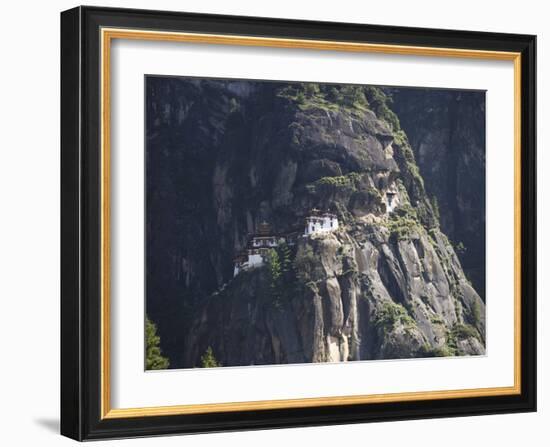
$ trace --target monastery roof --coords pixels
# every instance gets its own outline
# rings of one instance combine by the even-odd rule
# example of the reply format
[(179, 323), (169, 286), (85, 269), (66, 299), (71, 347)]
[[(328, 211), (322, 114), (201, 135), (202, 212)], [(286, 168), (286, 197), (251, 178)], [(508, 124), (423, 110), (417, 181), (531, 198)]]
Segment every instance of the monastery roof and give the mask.
[(261, 236), (265, 237), (270, 236), (271, 230), (272, 232), (271, 225), (264, 221), (265, 222), (263, 222), (259, 224), (257, 232), (258, 236)]
[(312, 214), (306, 217), (306, 219), (313, 219), (330, 218), (334, 218), (338, 217), (334, 214), (326, 212), (327, 213)]

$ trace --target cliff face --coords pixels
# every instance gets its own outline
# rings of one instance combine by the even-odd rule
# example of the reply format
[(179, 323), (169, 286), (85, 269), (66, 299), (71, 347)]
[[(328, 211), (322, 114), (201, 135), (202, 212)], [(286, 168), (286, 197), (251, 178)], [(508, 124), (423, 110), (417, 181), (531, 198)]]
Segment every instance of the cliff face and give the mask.
[[(149, 78), (147, 82), (147, 312), (159, 329), (163, 350), (170, 358), (172, 367), (196, 367), (208, 346), (224, 366), (259, 364), (356, 360), (484, 353), (485, 305), (467, 279), (453, 247), (442, 232), (405, 133), (398, 131), (398, 122), (380, 89), (262, 82), (226, 82)], [(295, 246), (274, 248), (271, 262), (233, 277), (233, 256), (247, 246), (249, 237), (263, 220), (269, 222), (277, 235), (303, 230), (305, 217), (315, 208), (336, 213), (341, 227), (333, 232), (297, 238)], [(389, 197), (396, 209), (388, 213)]]
[(485, 202), (485, 92), (414, 89), (397, 89), (392, 92), (393, 100), (392, 109), (398, 114), (400, 122), (407, 135), (414, 153), (429, 195), (437, 200), (440, 216), (441, 228), (452, 241), (461, 248), (458, 252), (463, 268), (483, 299), (485, 299)]

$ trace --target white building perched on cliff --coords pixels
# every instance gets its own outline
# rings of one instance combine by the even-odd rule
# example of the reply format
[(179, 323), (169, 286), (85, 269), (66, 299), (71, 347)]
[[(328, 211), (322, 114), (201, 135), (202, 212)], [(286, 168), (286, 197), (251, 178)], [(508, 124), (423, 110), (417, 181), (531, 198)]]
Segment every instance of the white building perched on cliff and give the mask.
[(399, 205), (399, 202), (398, 191), (394, 184), (392, 184), (388, 189), (386, 192), (386, 210), (387, 214), (393, 212), (395, 208)]
[[(278, 248), (279, 244), (285, 243), (291, 246), (295, 245), (301, 233), (299, 227), (295, 228), (290, 232), (283, 235), (274, 235), (270, 225), (263, 221), (258, 227), (257, 234), (250, 239), (247, 247), (234, 258), (234, 278), (242, 271), (262, 266), (270, 249)], [(336, 215), (329, 213), (319, 213), (319, 211), (314, 209), (306, 219), (306, 224), (303, 236), (306, 237), (314, 234), (327, 233), (338, 229), (339, 225), (338, 219)]]
[(238, 275), (241, 271), (261, 266), (264, 262), (264, 258), (270, 249), (277, 247), (279, 243), (284, 242), (285, 238), (279, 238), (271, 234), (271, 227), (267, 222), (262, 222), (258, 228), (258, 233), (250, 241), (247, 249), (236, 256), (234, 260), (234, 277)]
[(304, 236), (309, 236), (314, 234), (331, 232), (339, 228), (339, 224), (338, 219), (336, 215), (329, 213), (325, 213), (317, 215), (311, 215), (306, 218), (306, 224), (305, 229)]
[(235, 257), (234, 262), (234, 277), (238, 275), (242, 271), (261, 266), (264, 262), (264, 257), (269, 249), (268, 248), (254, 249), (249, 248)]

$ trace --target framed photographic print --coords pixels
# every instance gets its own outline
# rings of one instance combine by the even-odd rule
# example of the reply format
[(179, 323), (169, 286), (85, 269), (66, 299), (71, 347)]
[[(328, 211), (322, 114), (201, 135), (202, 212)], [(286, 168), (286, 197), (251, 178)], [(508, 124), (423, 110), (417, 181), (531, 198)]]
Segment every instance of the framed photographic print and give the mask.
[(88, 7), (80, 7), (61, 13), (62, 351), (61, 432), (77, 440), (529, 411), (536, 410), (536, 347), (535, 36)]

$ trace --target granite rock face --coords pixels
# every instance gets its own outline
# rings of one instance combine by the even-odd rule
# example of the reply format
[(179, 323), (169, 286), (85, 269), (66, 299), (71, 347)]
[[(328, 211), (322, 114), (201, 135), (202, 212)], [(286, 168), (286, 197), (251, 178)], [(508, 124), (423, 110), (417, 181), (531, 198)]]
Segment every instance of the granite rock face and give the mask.
[(428, 195), (438, 202), (441, 227), (447, 236), (460, 248), (458, 252), (463, 268), (485, 301), (485, 216), (486, 212), (485, 187), (485, 91), (463, 91), (412, 89), (398, 89), (393, 92), (392, 109), (398, 114), (401, 125), (407, 134), (425, 184)]
[[(170, 357), (171, 367), (196, 367), (208, 346), (223, 366), (360, 360), (453, 355), (479, 355), (485, 352), (485, 305), (464, 272), (453, 245), (446, 236), (425, 186), (413, 151), (383, 90), (371, 87), (343, 87), (265, 82), (196, 81), (174, 78), (148, 78), (147, 91), (147, 314), (157, 323), (164, 353)], [(294, 243), (274, 250), (276, 261), (233, 276), (233, 257), (244, 248), (261, 222), (269, 222), (277, 235), (303, 234), (304, 220), (315, 208), (337, 214), (340, 225), (337, 231), (293, 238)]]

